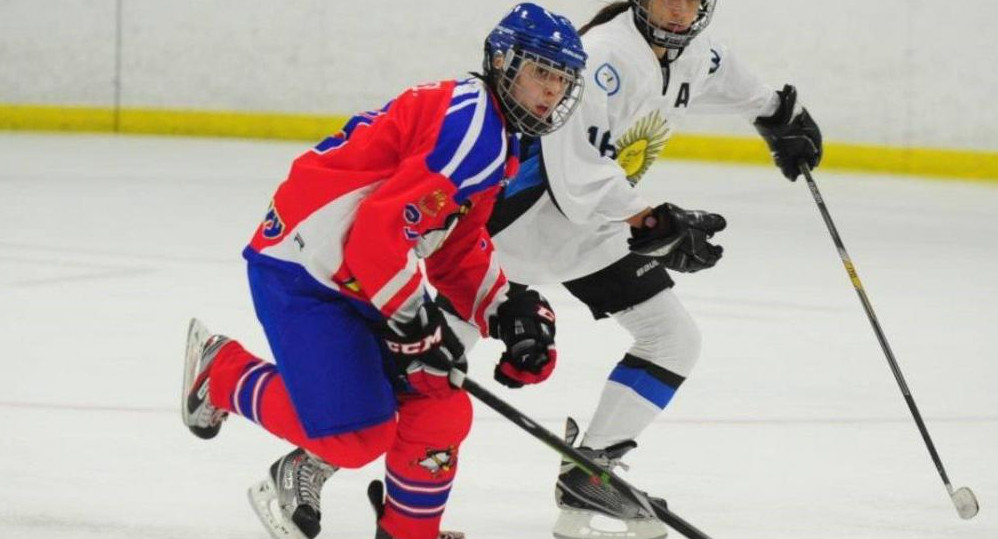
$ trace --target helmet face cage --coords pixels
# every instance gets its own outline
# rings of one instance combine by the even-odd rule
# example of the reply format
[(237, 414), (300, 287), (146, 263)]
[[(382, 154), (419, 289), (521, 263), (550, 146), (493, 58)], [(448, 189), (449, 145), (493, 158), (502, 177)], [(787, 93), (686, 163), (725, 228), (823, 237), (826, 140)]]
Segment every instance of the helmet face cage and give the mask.
[[(578, 104), (583, 90), (583, 83), (580, 70), (567, 67), (538, 54), (513, 47), (502, 54), (502, 67), (489, 70), (495, 82), (496, 92), (506, 112), (507, 119), (516, 130), (526, 135), (536, 137), (546, 135), (560, 128), (568, 119)], [(557, 104), (542, 115), (536, 114), (528, 104), (521, 103), (515, 96), (517, 87), (521, 87), (528, 79), (533, 79), (537, 86), (544, 87), (554, 86), (565, 93)]]
[[(580, 37), (571, 22), (565, 17), (552, 13), (537, 5), (528, 2), (515, 5), (485, 40), (484, 72), (488, 84), (500, 102), (505, 118), (511, 128), (529, 136), (540, 136), (554, 131), (565, 123), (577, 105), (583, 89), (581, 74), (587, 59)], [(551, 103), (552, 91), (561, 94), (557, 103)]]
[(652, 0), (631, 0), (634, 13), (635, 22), (650, 44), (670, 49), (678, 49), (686, 47), (692, 39), (708, 26), (712, 17), (717, 0), (700, 0), (700, 3), (697, 16), (688, 30), (682, 33), (676, 33), (660, 27), (652, 23), (648, 5)]

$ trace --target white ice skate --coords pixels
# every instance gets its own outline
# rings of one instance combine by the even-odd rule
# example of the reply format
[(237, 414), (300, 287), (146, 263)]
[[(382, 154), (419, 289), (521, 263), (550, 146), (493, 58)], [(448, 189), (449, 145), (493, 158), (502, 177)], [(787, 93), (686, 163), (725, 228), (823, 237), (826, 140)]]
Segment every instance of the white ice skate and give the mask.
[[(562, 466), (555, 490), (556, 502), (561, 511), (553, 530), (554, 537), (558, 539), (663, 539), (667, 537), (667, 527), (659, 520), (643, 508), (611, 487), (593, 479), (590, 475), (572, 462), (562, 461)], [(611, 470), (618, 466), (625, 467), (619, 460), (625, 453), (638, 445), (632, 441), (625, 441), (600, 450), (578, 447), (579, 451), (604, 468)], [(578, 426), (573, 419), (567, 418), (565, 439), (567, 443), (573, 446), (579, 434)]]
[(299, 448), (275, 462), (270, 468), (267, 478), (250, 488), (248, 494), (251, 505), (259, 518), (274, 539), (312, 539), (317, 536), (320, 530), (320, 492), (325, 482), (337, 469)]
[(197, 436), (204, 439), (209, 439), (217, 436), (223, 421), (228, 417), (228, 412), (217, 408), (211, 404), (208, 394), (209, 381), (208, 374), (212, 363), (218, 351), (230, 339), (219, 335), (212, 335), (198, 319), (191, 319), (189, 326), (186, 346), (184, 379), (181, 398), (182, 421)]

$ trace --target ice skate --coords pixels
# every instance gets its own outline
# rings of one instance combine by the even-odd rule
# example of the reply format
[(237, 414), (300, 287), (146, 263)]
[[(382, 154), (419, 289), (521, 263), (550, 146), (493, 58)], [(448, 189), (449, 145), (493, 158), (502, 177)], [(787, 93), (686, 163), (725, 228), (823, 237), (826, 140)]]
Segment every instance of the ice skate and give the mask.
[[(563, 461), (555, 491), (556, 501), (561, 512), (552, 533), (558, 539), (664, 539), (667, 535), (667, 529), (663, 523), (641, 506), (621, 494), (617, 490), (594, 479), (588, 473), (570, 461)], [(626, 453), (638, 445), (633, 441), (624, 441), (601, 450), (579, 447), (578, 450), (599, 465), (611, 471), (616, 467), (627, 467), (619, 461)], [(578, 425), (570, 417), (566, 423), (566, 442), (573, 446), (579, 433)]]
[(181, 406), (183, 423), (197, 436), (204, 439), (214, 438), (218, 433), (222, 423), (229, 416), (227, 412), (212, 405), (208, 397), (209, 379), (208, 375), (212, 363), (218, 351), (229, 339), (223, 336), (210, 334), (205, 326), (198, 319), (192, 319), (189, 326), (186, 348), (186, 356)]
[[(368, 489), (368, 498), (375, 512), (377, 520), (379, 523), (384, 511), (384, 486), (381, 481), (375, 480), (370, 483)], [(460, 532), (446, 531), (441, 531), (438, 536), (438, 539), (465, 539), (465, 534)], [(375, 539), (395, 539), (378, 524), (376, 532)]]
[(319, 534), (321, 514), (320, 493), (325, 482), (338, 468), (326, 463), (302, 449), (298, 448), (272, 464), (267, 478), (250, 488), (248, 494), (252, 507), (261, 521), (274, 539), (312, 539)]

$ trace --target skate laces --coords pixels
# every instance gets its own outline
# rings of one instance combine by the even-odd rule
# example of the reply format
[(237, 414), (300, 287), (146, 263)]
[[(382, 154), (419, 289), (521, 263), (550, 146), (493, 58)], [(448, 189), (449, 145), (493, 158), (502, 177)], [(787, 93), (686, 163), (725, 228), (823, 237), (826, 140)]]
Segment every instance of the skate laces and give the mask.
[[(211, 427), (217, 426), (227, 419), (229, 414), (226, 410), (218, 408), (211, 403), (207, 389), (198, 388), (199, 397), (202, 399), (202, 404), (197, 413), (197, 420), (199, 424)], [(219, 349), (231, 340), (223, 335), (212, 335), (205, 342), (202, 348), (202, 352), (200, 362), (199, 372), (203, 373), (209, 369), (216, 356)], [(203, 384), (206, 388), (209, 382), (209, 378), (205, 377)]]
[(593, 460), (602, 467), (610, 471), (614, 471), (616, 468), (620, 468), (626, 471), (630, 471), (630, 466), (621, 461), (622, 455), (614, 457), (610, 455), (604, 450), (602, 451), (598, 451)]
[[(577, 448), (583, 454), (590, 457), (595, 464), (608, 471), (613, 471), (617, 468), (627, 471), (630, 471), (630, 466), (621, 460), (625, 454), (636, 446), (636, 443), (632, 441), (624, 441), (604, 449), (593, 449), (585, 447)], [(573, 462), (573, 466), (577, 466)]]
[(206, 407), (210, 409), (210, 414), (208, 418), (208, 422), (209, 426), (215, 426), (219, 425), (228, 418), (228, 412), (222, 409), (217, 408), (210, 404), (206, 398)]
[(205, 342), (202, 348), (202, 364), (204, 369), (212, 361), (221, 347), (228, 343), (231, 339), (223, 335), (214, 334), (210, 336)]
[(318, 512), (320, 508), (320, 492), (326, 480), (335, 472), (337, 468), (306, 452), (303, 452), (301, 463), (295, 469), (295, 480), (298, 497), (303, 503), (312, 507)]
[(209, 399), (205, 397), (196, 413), (195, 421), (195, 425), (203, 427), (213, 427), (219, 425), (226, 420), (229, 414), (225, 410), (218, 408), (211, 404)]

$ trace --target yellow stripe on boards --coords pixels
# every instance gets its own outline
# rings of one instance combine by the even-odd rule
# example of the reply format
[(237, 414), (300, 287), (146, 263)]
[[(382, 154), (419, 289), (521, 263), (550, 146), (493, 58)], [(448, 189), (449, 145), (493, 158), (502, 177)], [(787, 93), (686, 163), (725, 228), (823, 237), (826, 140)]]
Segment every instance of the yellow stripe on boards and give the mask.
[(115, 122), (114, 111), (110, 109), (79, 107), (12, 106), (8, 105), (0, 105), (0, 129), (11, 130), (68, 131), (95, 132), (108, 132), (113, 131)]
[[(324, 116), (281, 114), (154, 109), (121, 109), (116, 116), (114, 109), (84, 107), (0, 105), (0, 130), (68, 131), (75, 132), (117, 132), (129, 134), (158, 134), (300, 140), (317, 141), (338, 131), (349, 118), (338, 115)], [(853, 171), (872, 173), (905, 174), (934, 177), (998, 182), (998, 153), (991, 152), (941, 149), (884, 147), (833, 142), (825, 144), (825, 155), (819, 170)], [(748, 164), (772, 164), (771, 158), (763, 141), (758, 138), (679, 134), (670, 140), (662, 153), (669, 158)]]
[(319, 140), (340, 130), (348, 118), (344, 116), (323, 116), (257, 113), (174, 110), (156, 109), (122, 109), (116, 117), (114, 110), (82, 107), (65, 107), (0, 105), (0, 129), (11, 130), (111, 132), (130, 134), (150, 134), (304, 140)]
[[(838, 143), (825, 143), (823, 160), (818, 170), (854, 171), (872, 173), (905, 174), (944, 178), (998, 182), (998, 153), (960, 150), (917, 148), (906, 148)], [(772, 164), (772, 159), (764, 142), (759, 138), (748, 138), (702, 135), (680, 135), (671, 138), (662, 154), (671, 159), (687, 159), (752, 164)]]
[(254, 113), (179, 111), (128, 109), (122, 111), (119, 132), (123, 133), (256, 138), (318, 141), (340, 130), (348, 118), (336, 116), (324, 117), (318, 116)]

